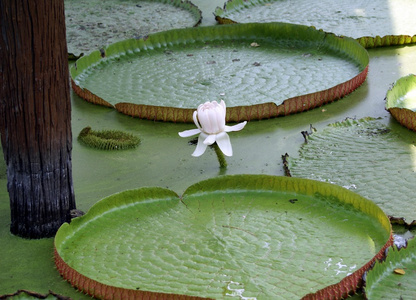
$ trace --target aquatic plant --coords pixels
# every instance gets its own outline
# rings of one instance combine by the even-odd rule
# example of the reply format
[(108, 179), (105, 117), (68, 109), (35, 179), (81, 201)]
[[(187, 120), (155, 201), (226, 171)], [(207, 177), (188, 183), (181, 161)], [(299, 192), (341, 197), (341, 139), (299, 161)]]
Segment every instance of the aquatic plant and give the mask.
[(132, 134), (127, 133), (120, 131), (114, 130), (110, 130), (94, 131), (89, 126), (82, 129), (77, 139), (82, 142), (82, 143), (91, 147), (103, 150), (121, 150), (133, 148), (137, 147), (140, 143), (140, 139)]

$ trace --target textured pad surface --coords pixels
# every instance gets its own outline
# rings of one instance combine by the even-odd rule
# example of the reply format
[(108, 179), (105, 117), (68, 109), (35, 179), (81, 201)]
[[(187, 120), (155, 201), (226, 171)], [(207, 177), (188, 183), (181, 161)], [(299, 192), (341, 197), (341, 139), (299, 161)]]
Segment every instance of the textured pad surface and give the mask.
[[(230, 190), (221, 186), (221, 179), (207, 184), (220, 189), (186, 193), (181, 201), (165, 190), (141, 189), (122, 193), (102, 200), (85, 215), (59, 230), (56, 243), (59, 254), (71, 268), (92, 279), (107, 285), (136, 290), (190, 295), (220, 299), (227, 295), (246, 297), (282, 299), (299, 298), (306, 294), (336, 283), (346, 276), (358, 270), (377, 254), (389, 238), (388, 220), (373, 203), (341, 188), (317, 182), (312, 184), (298, 179), (285, 179), (282, 189), (265, 189), (264, 182), (274, 182), (269, 177), (262, 181), (255, 177), (239, 176), (234, 183), (239, 187)], [(240, 185), (250, 181), (260, 185), (258, 190), (245, 189)], [(310, 192), (315, 188), (314, 184), (322, 185), (322, 194)], [(297, 193), (293, 188), (298, 183), (301, 187)], [(352, 201), (359, 209), (343, 201)]]

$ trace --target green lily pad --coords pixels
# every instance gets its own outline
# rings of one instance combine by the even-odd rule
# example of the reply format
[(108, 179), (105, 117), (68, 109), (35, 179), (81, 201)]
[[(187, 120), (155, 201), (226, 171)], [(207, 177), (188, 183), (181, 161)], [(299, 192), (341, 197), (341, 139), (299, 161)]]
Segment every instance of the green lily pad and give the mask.
[(193, 122), (192, 113), (201, 102), (223, 99), (227, 105), (227, 121), (236, 121), (267, 118), (304, 111), (340, 98), (356, 89), (366, 78), (369, 60), (367, 51), (353, 39), (337, 37), (307, 26), (279, 23), (270, 24), (241, 24), (229, 26), (212, 26), (174, 30), (150, 35), (146, 39), (128, 40), (113, 44), (101, 51), (96, 51), (78, 60), (71, 69), (72, 85), (76, 93), (88, 101), (111, 107), (129, 115), (147, 119), (180, 122)]
[(386, 214), (398, 218), (404, 217), (408, 223), (416, 219), (416, 207), (413, 196), (416, 183), (415, 170), (415, 162), (416, 146), (413, 141), (404, 140), (400, 135), (393, 131), (379, 120), (369, 119), (356, 120), (348, 119), (342, 122), (332, 124), (320, 132), (316, 132), (309, 136), (308, 142), (302, 146), (299, 152), (299, 157), (289, 157), (289, 168), (292, 176), (313, 179), (336, 184), (349, 189), (367, 198), (372, 200), (384, 210)]
[(368, 48), (383, 46), (408, 44), (416, 42), (416, 21), (414, 17), (414, 11), (416, 11), (416, 3), (411, 0), (384, 0), (364, 1), (358, 0), (344, 1), (322, 0), (299, 0), (294, 2), (289, 0), (230, 0), (224, 4), (224, 8), (217, 8), (215, 12), (217, 21), (222, 24), (233, 22), (243, 23), (254, 22), (284, 22), (314, 26), (325, 31), (358, 39), (361, 44)]
[(386, 99), (386, 108), (397, 121), (404, 126), (411, 130), (416, 131), (416, 75), (411, 74), (401, 78), (395, 82), (392, 88), (387, 92)]
[(197, 26), (201, 21), (202, 17), (202, 13), (195, 5), (188, 1), (174, 0), (112, 0), (108, 1), (94, 0), (65, 0), (65, 8), (67, 35), (68, 51), (71, 57), (77, 57), (82, 53), (88, 53), (93, 50), (97, 50), (102, 48), (109, 44), (125, 39), (138, 37), (147, 35), (151, 33), (176, 28), (183, 28)]
[(394, 246), (389, 250), (385, 261), (377, 262), (372, 269), (368, 271), (366, 278), (365, 293), (367, 299), (400, 299), (407, 300), (416, 299), (416, 291), (413, 284), (416, 282), (416, 239), (414, 238), (409, 240), (406, 248), (402, 248), (399, 250)]
[(220, 299), (234, 297), (246, 297), (245, 299), (298, 299), (306, 294), (313, 298), (316, 292), (322, 299), (329, 295), (345, 296), (360, 286), (362, 276), (375, 260), (383, 258), (385, 249), (392, 243), (391, 226), (387, 217), (374, 203), (356, 194), (337, 186), (310, 180), (262, 175), (236, 175), (219, 177), (197, 183), (186, 190), (182, 197), (169, 190), (161, 188), (144, 188), (122, 192), (99, 201), (84, 215), (61, 227), (55, 238), (55, 254), (56, 264), (61, 275), (77, 288), (93, 296), (103, 299), (161, 296), (168, 300), (178, 295), (184, 295), (182, 299), (201, 297)]

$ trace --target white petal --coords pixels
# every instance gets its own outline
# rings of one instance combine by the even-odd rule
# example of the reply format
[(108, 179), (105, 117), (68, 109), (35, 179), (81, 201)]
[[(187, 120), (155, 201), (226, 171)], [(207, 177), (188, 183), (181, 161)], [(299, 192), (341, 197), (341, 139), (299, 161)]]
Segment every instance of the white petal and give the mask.
[(211, 126), (210, 123), (209, 114), (209, 110), (205, 109), (207, 110), (198, 110), (198, 120), (200, 124), (201, 128), (201, 131), (206, 132), (210, 132), (207, 130), (209, 130)]
[(213, 131), (217, 133), (225, 130), (225, 120), (226, 112), (224, 107), (220, 105), (217, 105), (216, 110), (216, 119), (217, 125), (218, 127), (216, 131)]
[(233, 154), (232, 147), (229, 136), (228, 135), (226, 132), (222, 132), (216, 135), (216, 141), (221, 151), (227, 156), (232, 156)]
[(225, 100), (221, 100), (219, 104), (221, 105), (219, 106), (222, 106), (225, 113), (226, 109), (226, 105), (224, 101)]
[(198, 115), (197, 111), (194, 111), (193, 114), (193, 120), (195, 124), (200, 131), (202, 131), (202, 129), (198, 121), (197, 115)]
[(205, 138), (204, 143), (206, 145), (212, 145), (216, 140), (216, 136), (218, 135), (214, 134), (210, 134), (212, 135), (209, 135)]
[(200, 133), (201, 132), (200, 129), (193, 129), (189, 130), (186, 130), (182, 132), (178, 132), (179, 136), (184, 137), (189, 137)]
[[(221, 123), (219, 125), (218, 114), (218, 113), (216, 109), (210, 109), (212, 110), (207, 110), (207, 114), (209, 122), (209, 126), (203, 128), (205, 132), (211, 134), (219, 132), (220, 127)], [(225, 123), (225, 120), (223, 120), (223, 123)]]
[(227, 126), (226, 124), (225, 128), (225, 132), (238, 131), (242, 130), (245, 126), (247, 123), (247, 121), (244, 121), (244, 122), (231, 126)]
[(198, 139), (198, 142), (195, 150), (192, 154), (192, 156), (197, 157), (201, 156), (205, 151), (207, 147), (207, 145), (203, 143), (204, 138), (207, 137), (202, 134), (201, 133)]

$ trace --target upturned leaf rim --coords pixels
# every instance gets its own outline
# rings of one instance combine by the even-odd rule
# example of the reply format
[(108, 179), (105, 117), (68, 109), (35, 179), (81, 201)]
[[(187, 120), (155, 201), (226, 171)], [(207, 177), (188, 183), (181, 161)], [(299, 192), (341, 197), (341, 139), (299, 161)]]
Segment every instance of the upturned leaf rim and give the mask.
[[(416, 132), (416, 74), (409, 74), (398, 79), (388, 91), (387, 90), (385, 101), (386, 101), (385, 106), (390, 113), (400, 124), (409, 129)], [(410, 92), (414, 93), (413, 99), (415, 99), (415, 103), (413, 107), (410, 107), (409, 102), (405, 100), (407, 100), (407, 96)]]
[[(361, 36), (355, 39), (357, 42), (365, 48), (369, 49), (381, 47), (396, 46), (400, 45), (415, 44), (416, 42), (416, 35), (397, 34), (399, 35), (369, 36)], [(255, 0), (248, 2), (245, 0), (229, 0), (224, 3), (223, 7), (217, 7), (214, 12), (215, 20), (220, 24), (239, 24), (236, 20), (231, 19), (226, 16), (227, 12), (240, 9), (259, 4), (260, 5), (271, 2), (270, 0)]]
[(330, 49), (334, 52), (347, 57), (358, 66), (358, 74), (346, 81), (327, 89), (293, 97), (285, 100), (280, 105), (270, 102), (252, 105), (227, 107), (226, 122), (237, 122), (272, 118), (306, 111), (340, 99), (357, 89), (365, 80), (368, 74), (369, 56), (367, 52), (358, 42), (351, 38), (338, 36), (318, 30), (309, 26), (275, 22), (276, 23), (251, 23), (217, 26), (208, 26), (192, 28), (178, 29), (155, 33), (139, 39), (130, 39), (112, 44), (104, 49), (98, 50), (78, 59), (71, 69), (71, 85), (76, 94), (87, 101), (96, 104), (112, 108), (124, 114), (143, 119), (172, 122), (180, 122), (193, 123), (193, 108), (170, 107), (166, 106), (141, 104), (126, 102), (121, 99), (114, 105), (85, 88), (78, 82), (77, 77), (84, 72), (104, 62), (110, 62), (126, 55), (133, 55), (142, 51), (157, 49), (171, 45), (177, 45), (193, 43), (197, 41), (202, 42), (239, 39), (252, 42), (253, 39), (274, 40), (281, 40), (308, 43), (312, 43)]
[(60, 255), (61, 249), (76, 231), (92, 222), (97, 218), (110, 212), (119, 207), (134, 205), (142, 201), (147, 203), (160, 200), (167, 201), (174, 199), (185, 199), (190, 196), (201, 195), (205, 193), (227, 193), (227, 191), (238, 191), (243, 193), (251, 190), (272, 191), (284, 190), (288, 192), (302, 193), (308, 195), (313, 195), (317, 193), (323, 196), (337, 199), (343, 203), (351, 205), (356, 209), (376, 218), (389, 235), (385, 244), (371, 260), (354, 272), (337, 283), (326, 287), (305, 296), (301, 299), (341, 299), (356, 292), (363, 285), (362, 276), (376, 261), (384, 258), (385, 250), (392, 245), (393, 241), (391, 225), (388, 218), (380, 208), (371, 201), (339, 186), (307, 179), (274, 176), (268, 175), (227, 175), (202, 181), (187, 188), (181, 197), (174, 192), (165, 188), (157, 187), (149, 187), (125, 191), (108, 197), (96, 203), (86, 215), (72, 220), (71, 224), (66, 223), (62, 225), (55, 237), (54, 244), (55, 263), (61, 276), (82, 292), (101, 299), (141, 299), (145, 297), (161, 297), (168, 299), (203, 299), (199, 297), (185, 295), (167, 294), (149, 291), (122, 288), (101, 283), (82, 274), (65, 262), (65, 258)]

